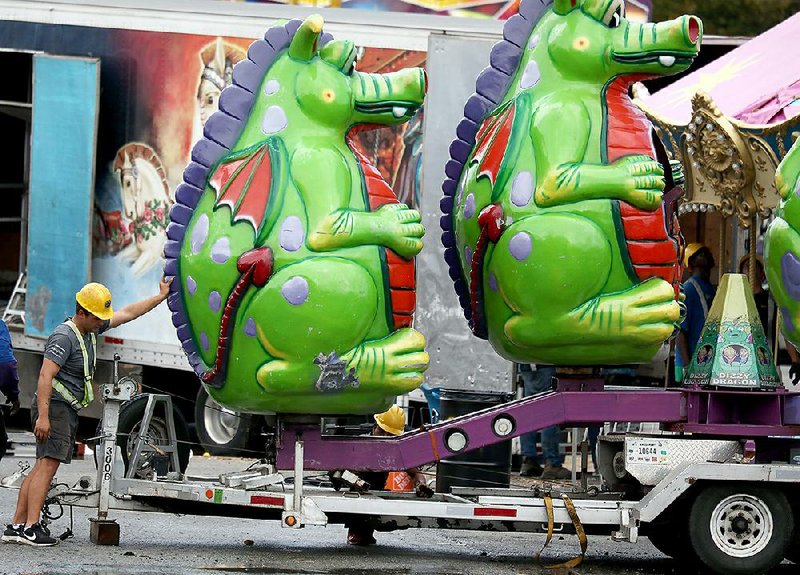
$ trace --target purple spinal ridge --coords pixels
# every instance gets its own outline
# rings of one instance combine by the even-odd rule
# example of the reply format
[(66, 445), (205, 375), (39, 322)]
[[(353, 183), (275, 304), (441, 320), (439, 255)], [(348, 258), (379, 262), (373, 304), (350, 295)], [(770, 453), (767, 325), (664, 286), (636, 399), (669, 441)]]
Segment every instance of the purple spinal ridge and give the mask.
[(166, 234), (168, 239), (176, 241), (181, 241), (185, 233), (185, 228), (182, 224), (178, 224), (172, 221), (167, 227)]
[(209, 169), (205, 166), (191, 161), (184, 170), (183, 179), (186, 183), (202, 190), (205, 187), (209, 172)]
[(165, 245), (164, 252), (165, 257), (170, 258), (177, 258), (179, 255), (181, 247), (181, 243), (176, 241), (168, 240)]
[(462, 164), (466, 162), (471, 151), (471, 144), (459, 139), (456, 139), (451, 142), (449, 149), (451, 158), (461, 162)]
[(464, 117), (459, 123), (456, 129), (456, 134), (458, 138), (469, 143), (470, 145), (474, 144), (478, 127), (476, 123)]
[(467, 101), (464, 107), (464, 113), (467, 118), (479, 125), (483, 120), (495, 106), (492, 102), (479, 94), (474, 93)]
[(450, 213), (452, 210), (452, 206), (454, 199), (452, 196), (444, 196), (440, 201), (440, 209), (444, 212)]
[(192, 160), (206, 167), (211, 168), (229, 151), (224, 147), (217, 143), (204, 137), (197, 142), (193, 147), (191, 156)]
[(457, 181), (452, 179), (447, 178), (444, 182), (442, 186), (442, 190), (446, 196), (454, 196), (457, 189)]
[(505, 40), (521, 48), (525, 46), (528, 37), (532, 29), (532, 23), (526, 20), (518, 14), (508, 20), (504, 26), (503, 31), (503, 36)]
[(256, 97), (255, 95), (235, 85), (232, 85), (225, 88), (221, 94), (219, 100), (219, 109), (238, 119), (243, 120), (248, 116)]
[(258, 40), (251, 44), (247, 52), (248, 58), (256, 64), (263, 67), (267, 66), (275, 59), (276, 50), (269, 43), (264, 40)]
[(202, 189), (196, 187), (187, 183), (183, 183), (178, 186), (175, 194), (177, 202), (192, 208), (196, 206), (200, 199), (203, 193)]
[(509, 76), (513, 75), (520, 60), (522, 52), (521, 48), (509, 42), (503, 41), (494, 45), (490, 53), (490, 66)]
[[(476, 78), (476, 91), (467, 101), (464, 107), (464, 117), (456, 128), (457, 139), (450, 146), (450, 158), (445, 166), (446, 180), (442, 187), (445, 197), (452, 196), (469, 157), (463, 157), (461, 141), (474, 146), (476, 133), (485, 117), (496, 107), (508, 90), (519, 63), (528, 38), (538, 22), (551, 4), (553, 0), (521, 0), (519, 14), (506, 21), (503, 31), (503, 40), (493, 47), (490, 54), (490, 65)], [(439, 223), (444, 232), (440, 238), (445, 248), (445, 258), (454, 287), (467, 320), (472, 318), (469, 294), (455, 246), (456, 242), (452, 219), (457, 202), (440, 202), (443, 213)]]
[(186, 225), (190, 218), (193, 210), (189, 207), (179, 203), (175, 203), (172, 207), (170, 211), (170, 220), (176, 223)]
[(789, 251), (782, 256), (780, 261), (781, 267), (781, 276), (784, 289), (791, 298), (800, 302), (800, 260), (793, 252)]
[(490, 67), (485, 69), (478, 77), (476, 81), (476, 92), (495, 104), (499, 104), (505, 93), (508, 84), (509, 76), (493, 68)]
[(214, 141), (227, 149), (231, 149), (237, 141), (241, 131), (241, 120), (238, 119), (222, 111), (216, 111), (208, 120), (204, 128), (204, 136)]
[[(180, 267), (180, 251), (186, 232), (186, 227), (206, 187), (211, 170), (221, 158), (225, 156), (235, 144), (243, 131), (245, 122), (256, 100), (256, 95), (267, 72), (280, 54), (287, 46), (301, 24), (301, 20), (292, 20), (284, 26), (273, 27), (266, 31), (264, 39), (255, 41), (248, 50), (248, 59), (243, 60), (234, 67), (233, 83), (222, 91), (219, 100), (219, 110), (204, 125), (204, 137), (194, 145), (191, 156), (192, 162), (187, 165), (183, 175), (184, 182), (176, 189), (176, 202), (169, 213), (171, 221), (167, 228), (168, 241), (165, 247), (165, 274), (178, 276)], [(172, 312), (172, 320), (190, 364), (198, 375), (202, 375), (207, 368), (199, 355), (198, 345), (188, 321), (188, 314), (183, 302), (181, 281), (175, 280), (170, 287), (169, 306)], [(329, 34), (323, 34), (320, 43), (330, 41), (333, 37)], [(196, 288), (195, 280), (187, 281), (187, 285)], [(213, 334), (215, 341), (218, 334)]]

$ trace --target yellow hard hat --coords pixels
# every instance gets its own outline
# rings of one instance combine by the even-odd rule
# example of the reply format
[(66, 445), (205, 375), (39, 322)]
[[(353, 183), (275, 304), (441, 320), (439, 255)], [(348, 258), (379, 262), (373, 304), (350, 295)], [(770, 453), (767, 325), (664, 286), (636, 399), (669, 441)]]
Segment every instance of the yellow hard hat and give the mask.
[(708, 249), (708, 247), (701, 243), (695, 242), (687, 245), (684, 250), (684, 255), (683, 262), (685, 267), (689, 268), (689, 261), (693, 255), (701, 249)]
[(76, 300), (78, 304), (91, 314), (103, 320), (110, 320), (113, 315), (113, 311), (111, 303), (111, 293), (105, 286), (99, 283), (93, 282), (85, 285), (76, 294)]
[(393, 435), (400, 435), (403, 433), (405, 425), (405, 415), (404, 410), (396, 405), (394, 405), (385, 412), (374, 415), (375, 421), (380, 428)]

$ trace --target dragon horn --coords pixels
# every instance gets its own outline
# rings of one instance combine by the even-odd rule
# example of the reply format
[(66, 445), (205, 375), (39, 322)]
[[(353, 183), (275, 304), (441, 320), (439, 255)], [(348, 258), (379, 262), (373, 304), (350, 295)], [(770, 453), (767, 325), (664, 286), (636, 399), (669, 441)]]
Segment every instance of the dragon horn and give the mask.
[(323, 25), (323, 18), (319, 15), (315, 14), (306, 18), (296, 32), (289, 47), (289, 56), (296, 60), (309, 61), (314, 55), (317, 48), (317, 41)]
[(575, 8), (579, 4), (583, 5), (583, 1), (569, 0), (555, 0), (553, 5), (553, 9), (555, 13), (562, 15), (566, 14)]

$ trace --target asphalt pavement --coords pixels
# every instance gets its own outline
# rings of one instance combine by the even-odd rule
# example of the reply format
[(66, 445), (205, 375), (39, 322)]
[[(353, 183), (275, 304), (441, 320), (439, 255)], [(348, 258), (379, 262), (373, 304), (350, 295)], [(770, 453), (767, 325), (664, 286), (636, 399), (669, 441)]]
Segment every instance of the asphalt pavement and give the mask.
[[(294, 530), (281, 528), (279, 522), (247, 519), (189, 516), (154, 513), (111, 512), (121, 526), (120, 547), (95, 546), (89, 540), (89, 518), (95, 515), (88, 509), (74, 508), (72, 512), (74, 536), (54, 548), (36, 548), (15, 544), (1, 544), (0, 549), (0, 573), (10, 575), (71, 575), (81, 573), (97, 575), (148, 575), (152, 574), (207, 575), (228, 573), (350, 575), (373, 574), (387, 575), (524, 574), (559, 574), (544, 566), (573, 558), (578, 552), (577, 537), (557, 535), (538, 562), (533, 559), (545, 540), (544, 534), (479, 532), (432, 529), (418, 529), (376, 534), (379, 544), (366, 548), (346, 545), (346, 529), (339, 525)], [(590, 536), (585, 563), (570, 571), (561, 571), (561, 575), (680, 574), (684, 572), (679, 565), (659, 552), (645, 539), (636, 544), (613, 542), (608, 537)], [(186, 474), (206, 477), (245, 469), (253, 460), (194, 456)], [(93, 459), (89, 456), (60, 467), (57, 480), (73, 485), (82, 477), (96, 475)], [(22, 461), (33, 463), (30, 445), (18, 445), (15, 454), (0, 461), (0, 478), (11, 475)], [(3, 525), (10, 521), (17, 495), (16, 489), (0, 488), (0, 511)], [(63, 517), (50, 525), (53, 535), (59, 535), (70, 525), (68, 508)], [(796, 572), (796, 566), (786, 563), (773, 571), (773, 575), (788, 575)]]

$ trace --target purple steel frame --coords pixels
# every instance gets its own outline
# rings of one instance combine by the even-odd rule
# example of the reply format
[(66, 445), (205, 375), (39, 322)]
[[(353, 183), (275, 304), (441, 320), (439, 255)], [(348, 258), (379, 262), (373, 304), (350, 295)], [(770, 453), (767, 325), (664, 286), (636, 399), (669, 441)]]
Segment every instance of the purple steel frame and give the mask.
[[(377, 437), (322, 437), (319, 426), (286, 424), (282, 429), (276, 464), (282, 469), (294, 468), (295, 440), (304, 441), (304, 468), (311, 470), (347, 469), (352, 470), (399, 470), (431, 463), (554, 425), (572, 426), (610, 422), (663, 422), (668, 429), (712, 436), (785, 437), (800, 436), (800, 395), (780, 390), (767, 392), (702, 390), (698, 389), (603, 390), (602, 380), (562, 380), (557, 390), (495, 406), (391, 438)], [(455, 432), (466, 446), (456, 451), (448, 448), (448, 440)], [(494, 430), (498, 421), (506, 424), (501, 434)]]

